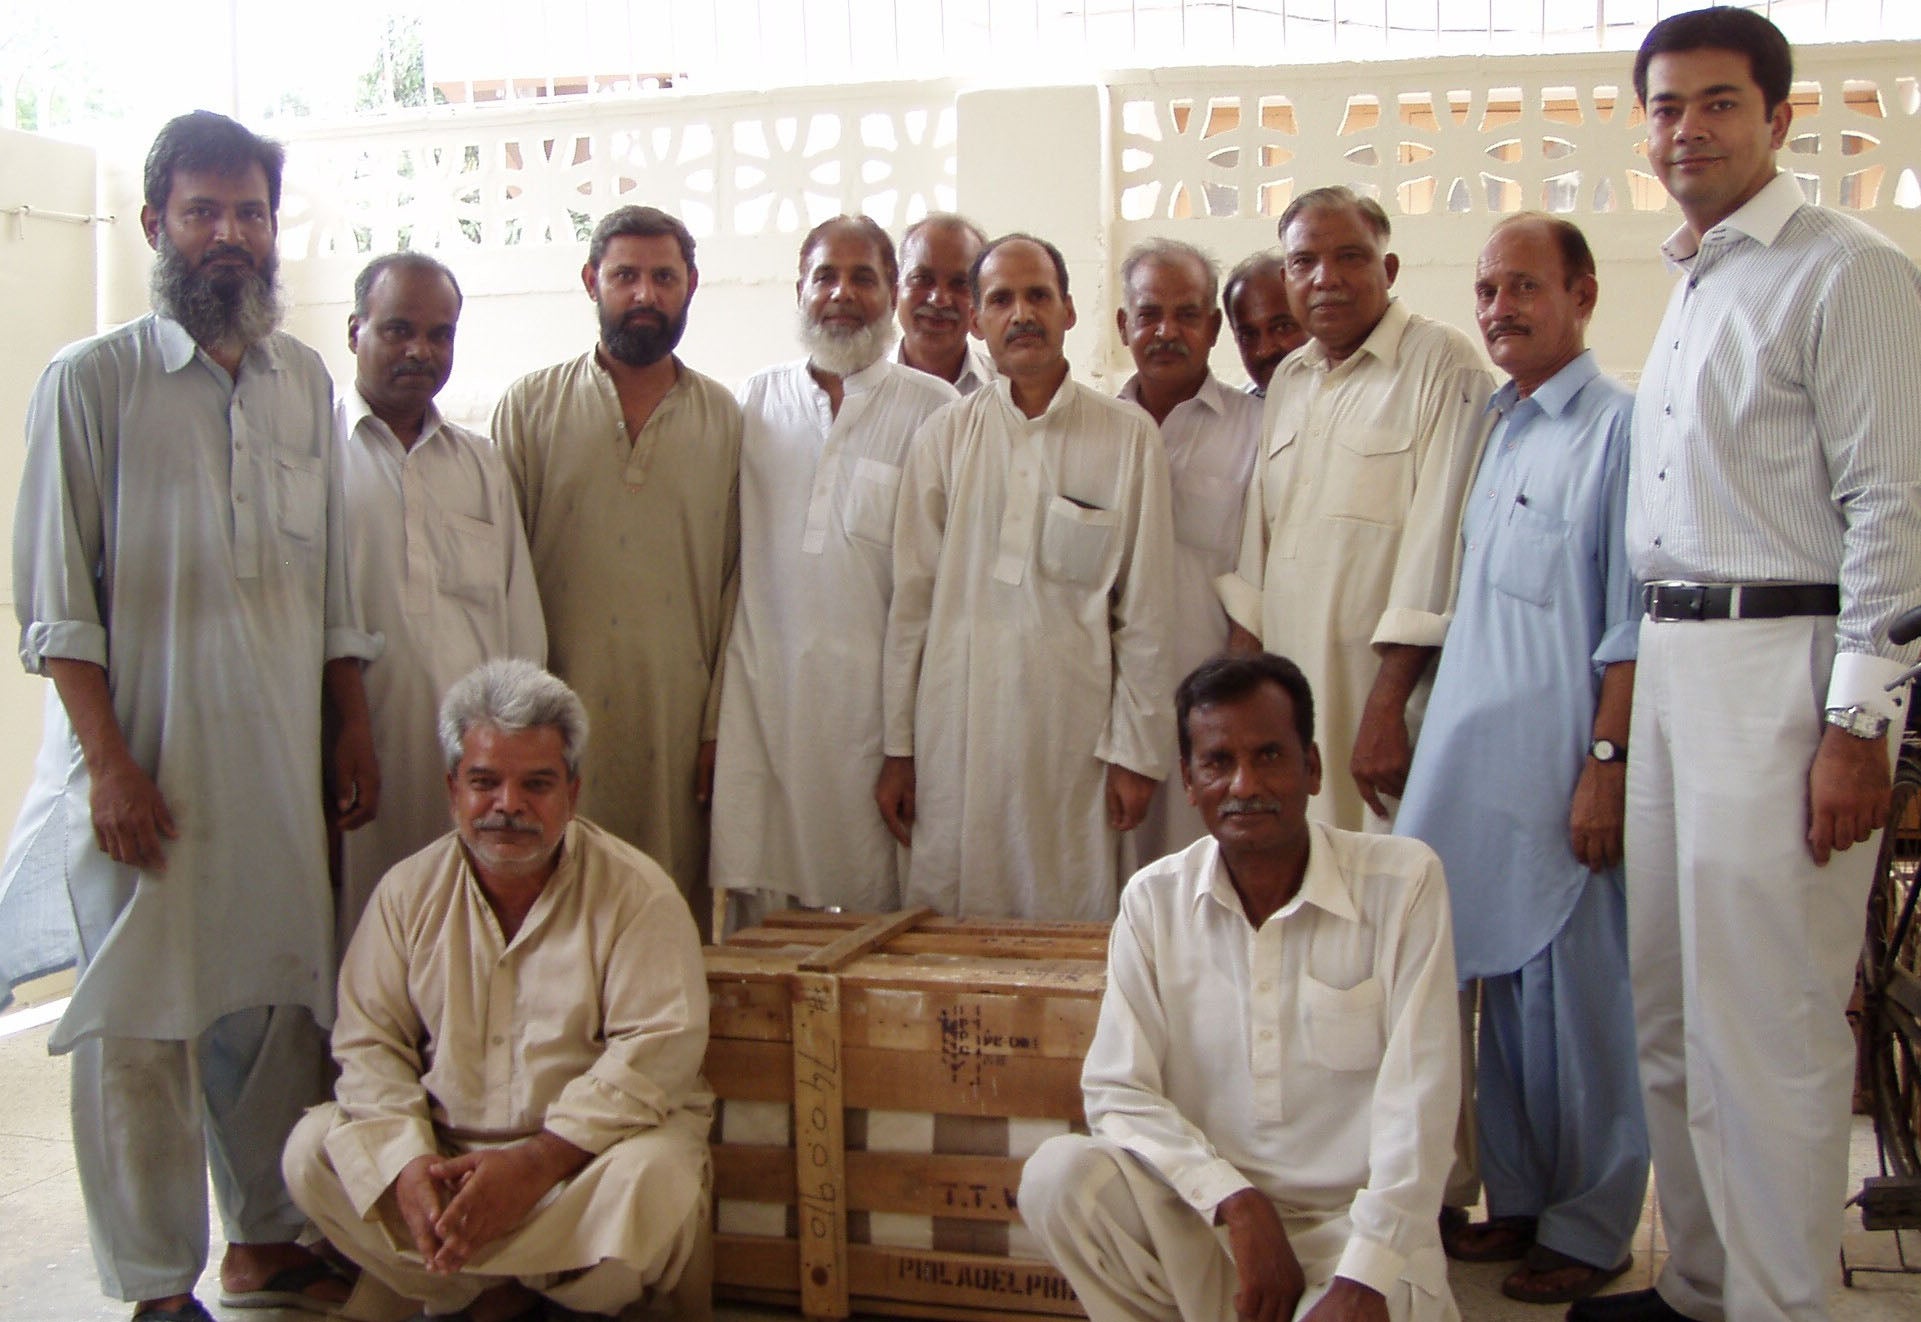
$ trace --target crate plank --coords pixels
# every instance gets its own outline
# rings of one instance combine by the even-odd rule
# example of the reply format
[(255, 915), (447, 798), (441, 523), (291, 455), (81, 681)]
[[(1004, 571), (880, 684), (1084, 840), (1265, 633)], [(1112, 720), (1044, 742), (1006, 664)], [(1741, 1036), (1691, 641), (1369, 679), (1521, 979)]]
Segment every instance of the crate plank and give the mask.
[(704, 1074), (717, 1097), (730, 1100), (783, 1102), (792, 1100), (791, 1051), (785, 1043), (710, 1039), (704, 1065)]
[(847, 1105), (872, 1109), (1004, 1117), (1024, 1116), (1084, 1122), (1079, 1060), (973, 1054), (949, 1058), (927, 1054), (844, 1047)]
[(848, 1204), (851, 1209), (1006, 1222), (1018, 1221), (1015, 1203), (1024, 1158), (849, 1151), (846, 1155)]
[(797, 973), (793, 989), (793, 1046), (794, 1143), (800, 1255), (801, 1308), (811, 1317), (843, 1317), (848, 1314), (848, 1247), (846, 1231), (843, 1056), (840, 1039), (839, 983), (833, 973)]
[(855, 1297), (934, 1304), (947, 1308), (1015, 1309), (1035, 1314), (1077, 1316), (1083, 1312), (1065, 1277), (1047, 1263), (991, 1256), (851, 1245), (849, 1251), (848, 1273)]

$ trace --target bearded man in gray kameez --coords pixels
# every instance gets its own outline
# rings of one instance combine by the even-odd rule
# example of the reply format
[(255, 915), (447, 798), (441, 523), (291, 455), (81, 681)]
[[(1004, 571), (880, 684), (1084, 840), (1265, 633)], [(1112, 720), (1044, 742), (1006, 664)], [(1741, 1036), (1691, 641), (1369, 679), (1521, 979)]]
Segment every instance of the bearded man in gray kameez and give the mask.
[(699, 1073), (708, 1035), (708, 999), (695, 925), (672, 882), (653, 861), (575, 814), (588, 718), (567, 685), (523, 659), (495, 659), (455, 683), (440, 707), (440, 731), (456, 830), (390, 870), (377, 889), (344, 961), (334, 1051), (341, 1070), (336, 1102), (315, 1109), (292, 1134), (285, 1159), (289, 1187), (334, 1244), (364, 1268), (351, 1313), (369, 1319), (456, 1312), (473, 1322), (523, 1317), (553, 1301), (568, 1309), (607, 1314), (684, 1281), (696, 1295), (706, 1273), (687, 1271), (705, 1243), (711, 1098)]
[(601, 733), (586, 767), (584, 814), (662, 864), (705, 922), (707, 910), (705, 805), (711, 795), (721, 666), (735, 605), (740, 545), (738, 495), (742, 418), (734, 399), (722, 385), (686, 366), (675, 354), (699, 280), (693, 237), (679, 220), (651, 207), (628, 206), (608, 214), (595, 229), (581, 276), (598, 313), (600, 338), (588, 352), (515, 381), (498, 405), (491, 425), (517, 490), (546, 621), (549, 663), (581, 696)]
[[(322, 1308), (345, 1296), (346, 1284), (294, 1241), (305, 1225), (280, 1179), (278, 1152), (301, 1110), (324, 1095), (322, 1027), (332, 1020), (333, 921), (323, 806), (348, 830), (372, 819), (379, 790), (360, 667), (378, 651), (351, 599), (335, 474), (330, 379), (314, 351), (276, 330), (275, 247), (283, 149), (223, 117), (200, 111), (169, 122), (146, 160), (142, 228), (157, 253), (150, 315), (60, 352), (27, 408), (27, 459), (15, 529), (15, 592), (25, 667), (54, 681), (46, 744), (8, 858), (9, 866), (65, 875), (80, 935), (79, 981), (49, 1049), (73, 1054), (74, 1150), (97, 1264), (107, 1294), (136, 1302), (139, 1322), (205, 1322), (192, 1291), (206, 1264), (208, 1165), (229, 1243), (219, 1276), (227, 1305)], [(334, 786), (322, 795), (322, 683), (340, 731), (325, 759)]]

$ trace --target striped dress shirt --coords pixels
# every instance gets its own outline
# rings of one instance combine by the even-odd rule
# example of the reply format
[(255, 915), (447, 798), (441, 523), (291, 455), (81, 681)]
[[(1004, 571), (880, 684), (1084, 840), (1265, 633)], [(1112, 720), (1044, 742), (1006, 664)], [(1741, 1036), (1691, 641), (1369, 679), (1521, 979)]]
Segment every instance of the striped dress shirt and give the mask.
[(1627, 533), (1632, 569), (1641, 581), (1840, 583), (1837, 655), (1827, 705), (1859, 704), (1893, 716), (1897, 708), (1881, 686), (1901, 670), (1904, 651), (1888, 643), (1887, 626), (1903, 609), (1921, 603), (1921, 273), (1897, 247), (1852, 217), (1807, 204), (1793, 175), (1782, 171), (1749, 202), (1696, 241), (1684, 226), (1664, 243), (1663, 252), (1680, 275), (1649, 356), (1635, 405)]

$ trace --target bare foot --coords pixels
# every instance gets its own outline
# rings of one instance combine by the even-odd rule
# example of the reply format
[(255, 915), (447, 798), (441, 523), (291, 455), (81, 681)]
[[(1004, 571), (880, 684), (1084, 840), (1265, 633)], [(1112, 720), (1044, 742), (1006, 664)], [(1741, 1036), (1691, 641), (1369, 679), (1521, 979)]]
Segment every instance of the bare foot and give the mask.
[(195, 1298), (190, 1292), (156, 1299), (139, 1301), (135, 1306), (135, 1317), (150, 1310), (168, 1312), (186, 1308)]
[[(276, 1243), (248, 1244), (233, 1243), (228, 1245), (220, 1267), (220, 1279), (224, 1291), (238, 1294), (268, 1289), (275, 1276), (286, 1271), (327, 1264), (314, 1252), (296, 1243)], [(317, 1302), (333, 1305), (344, 1303), (351, 1293), (351, 1284), (331, 1273), (319, 1276), (298, 1287), (299, 1293)]]

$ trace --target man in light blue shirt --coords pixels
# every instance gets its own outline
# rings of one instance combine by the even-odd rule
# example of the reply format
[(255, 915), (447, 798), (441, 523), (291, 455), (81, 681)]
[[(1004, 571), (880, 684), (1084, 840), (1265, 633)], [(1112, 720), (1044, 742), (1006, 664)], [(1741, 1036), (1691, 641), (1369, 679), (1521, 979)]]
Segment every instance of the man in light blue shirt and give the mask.
[(1560, 1303), (1588, 1296), (1626, 1268), (1650, 1161), (1637, 1083), (1621, 863), (1627, 741), (1638, 615), (1623, 535), (1632, 395), (1601, 373), (1583, 338), (1598, 295), (1593, 257), (1578, 227), (1557, 218), (1524, 214), (1498, 225), (1480, 256), (1476, 279), (1477, 319), (1492, 360), (1510, 376), (1488, 404), (1491, 429), (1462, 522), (1456, 602), (1396, 830), (1425, 840), (1442, 856), (1452, 901), (1459, 976), (1484, 980), (1477, 1074), (1479, 1152), (1491, 1218), (1460, 1233), (1450, 1248), (1467, 1260), (1521, 1260), (1502, 1290), (1523, 1302)]

